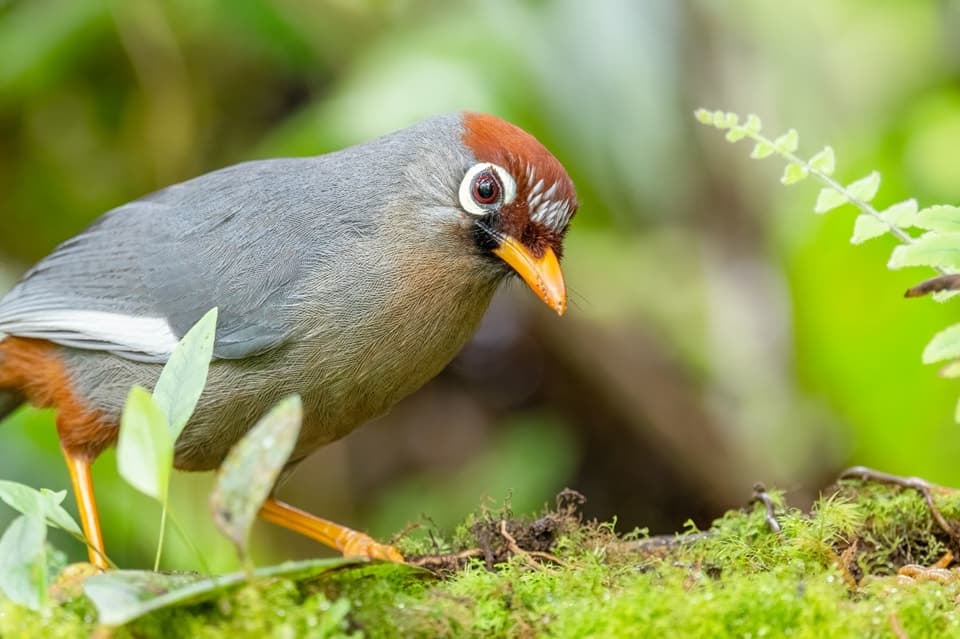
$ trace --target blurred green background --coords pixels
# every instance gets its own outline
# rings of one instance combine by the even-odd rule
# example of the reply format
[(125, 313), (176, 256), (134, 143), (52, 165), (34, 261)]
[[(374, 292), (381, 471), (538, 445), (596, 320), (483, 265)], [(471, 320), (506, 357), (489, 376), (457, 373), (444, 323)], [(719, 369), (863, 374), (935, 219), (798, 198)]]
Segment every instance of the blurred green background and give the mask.
[[(956, 306), (901, 299), (903, 290), (929, 273), (885, 271), (892, 239), (851, 248), (852, 210), (813, 216), (814, 185), (782, 188), (778, 162), (750, 163), (747, 146), (731, 146), (691, 117), (696, 106), (757, 112), (771, 132), (796, 126), (807, 156), (829, 143), (837, 148), (840, 178), (852, 180), (875, 168), (883, 172), (880, 206), (915, 195), (922, 205), (960, 202), (960, 2), (932, 0), (809, 0), (800, 4), (755, 0), (455, 1), (427, 0), (0, 0), (0, 292), (26, 268), (103, 212), (157, 188), (237, 161), (270, 156), (319, 154), (399, 128), (431, 114), (467, 108), (499, 114), (536, 134), (568, 167), (583, 203), (568, 238), (565, 264), (573, 308), (560, 320), (518, 284), (497, 298), (476, 338), (445, 373), (390, 414), (313, 456), (280, 491), (282, 497), (311, 511), (387, 537), (425, 514), (441, 526), (452, 526), (487, 498), (508, 499), (518, 513), (538, 509), (567, 485), (588, 495), (587, 514), (665, 533), (745, 503), (756, 479), (784, 489), (802, 506), (845, 465), (858, 463), (960, 486), (960, 428), (951, 421), (959, 388), (920, 363), (921, 348), (936, 330), (957, 320)], [(112, 452), (94, 467), (109, 552), (124, 566), (145, 566), (153, 555), (159, 509), (118, 481)], [(69, 486), (49, 411), (22, 410), (0, 429), (0, 477), (58, 490)], [(205, 505), (210, 476), (177, 474), (173, 490), (175, 514), (215, 569), (233, 565), (232, 549), (214, 533)], [(315, 544), (262, 524), (254, 531), (259, 561), (324, 553)], [(166, 566), (197, 567), (176, 533), (170, 532)], [(62, 540), (75, 559), (84, 555), (74, 543)]]

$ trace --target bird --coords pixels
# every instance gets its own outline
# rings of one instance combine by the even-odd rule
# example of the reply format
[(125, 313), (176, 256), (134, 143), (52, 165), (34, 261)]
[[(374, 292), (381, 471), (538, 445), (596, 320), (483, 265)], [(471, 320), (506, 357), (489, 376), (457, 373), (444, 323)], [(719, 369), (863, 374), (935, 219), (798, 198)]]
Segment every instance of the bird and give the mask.
[[(124, 401), (134, 383), (151, 389), (180, 338), (212, 307), (219, 310), (208, 380), (196, 410), (175, 444), (174, 467), (187, 471), (216, 470), (231, 448), (275, 402), (295, 392), (303, 398), (303, 424), (287, 468), (387, 410), (438, 374), (470, 339), (499, 285), (515, 274), (557, 315), (565, 312), (568, 298), (560, 261), (567, 228), (579, 205), (574, 185), (562, 164), (532, 135), (495, 115), (459, 112), (432, 117), (382, 137), (324, 155), (249, 161), (206, 173), (110, 210), (28, 270), (0, 302), (0, 419), (23, 403), (56, 408), (56, 429), (69, 472), (92, 565), (107, 568), (91, 470), (94, 460), (117, 440)], [(402, 561), (401, 553), (365, 534), (308, 513), (271, 495), (259, 511), (261, 518), (309, 537), (346, 555)]]

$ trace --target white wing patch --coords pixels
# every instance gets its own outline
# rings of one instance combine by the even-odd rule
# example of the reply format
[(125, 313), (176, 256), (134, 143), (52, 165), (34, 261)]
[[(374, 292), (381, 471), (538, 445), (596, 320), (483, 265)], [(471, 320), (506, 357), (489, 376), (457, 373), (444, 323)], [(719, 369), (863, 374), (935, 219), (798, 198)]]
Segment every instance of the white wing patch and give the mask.
[(72, 310), (25, 311), (0, 320), (0, 339), (5, 334), (44, 339), (63, 345), (83, 349), (121, 352), (133, 359), (148, 361), (166, 360), (172, 352), (178, 341), (166, 319), (158, 317), (141, 317), (98, 311)]

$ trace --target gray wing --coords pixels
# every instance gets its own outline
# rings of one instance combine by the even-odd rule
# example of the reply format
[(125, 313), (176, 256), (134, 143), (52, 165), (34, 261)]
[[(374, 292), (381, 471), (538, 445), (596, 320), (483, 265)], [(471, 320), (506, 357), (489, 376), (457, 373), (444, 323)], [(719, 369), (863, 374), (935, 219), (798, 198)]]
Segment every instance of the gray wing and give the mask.
[(227, 359), (242, 358), (278, 347), (289, 337), (294, 325), (298, 278), (305, 260), (303, 230), (289, 200), (296, 195), (298, 175), (305, 175), (307, 160), (271, 160), (234, 166), (164, 190), (107, 213), (85, 231), (67, 241), (37, 265), (0, 302), (0, 333), (45, 339), (71, 347), (109, 351), (133, 360), (165, 362), (177, 340), (206, 312), (215, 306), (220, 310), (214, 356)]

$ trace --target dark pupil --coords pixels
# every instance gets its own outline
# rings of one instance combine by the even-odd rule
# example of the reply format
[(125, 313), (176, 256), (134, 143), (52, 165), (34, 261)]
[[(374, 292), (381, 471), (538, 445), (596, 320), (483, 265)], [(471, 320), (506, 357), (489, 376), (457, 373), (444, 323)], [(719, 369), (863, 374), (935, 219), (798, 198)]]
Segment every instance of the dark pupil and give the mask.
[(499, 196), (500, 187), (496, 180), (492, 175), (484, 173), (478, 176), (474, 184), (474, 196), (477, 201), (482, 204), (490, 204), (496, 201)]

